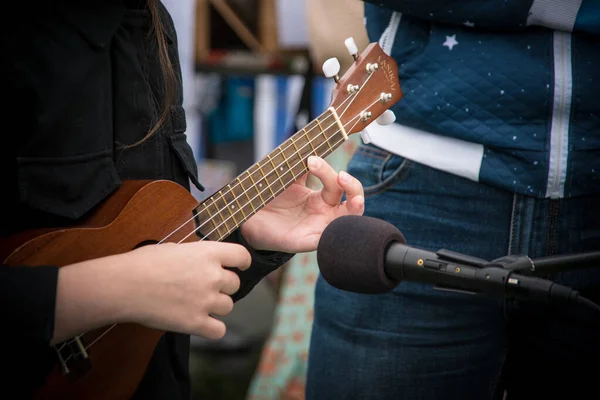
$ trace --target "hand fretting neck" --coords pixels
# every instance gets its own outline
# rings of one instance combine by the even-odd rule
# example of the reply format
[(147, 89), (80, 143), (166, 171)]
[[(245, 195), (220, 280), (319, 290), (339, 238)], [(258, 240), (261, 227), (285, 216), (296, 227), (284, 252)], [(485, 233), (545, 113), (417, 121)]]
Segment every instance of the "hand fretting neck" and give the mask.
[(228, 236), (243, 223), (308, 171), (307, 160), (309, 156), (316, 155), (323, 158), (330, 154), (346, 140), (347, 136), (335, 110), (330, 108), (259, 161), (199, 205), (196, 210), (197, 214), (196, 221), (198, 228), (198, 235), (205, 239), (220, 241)]

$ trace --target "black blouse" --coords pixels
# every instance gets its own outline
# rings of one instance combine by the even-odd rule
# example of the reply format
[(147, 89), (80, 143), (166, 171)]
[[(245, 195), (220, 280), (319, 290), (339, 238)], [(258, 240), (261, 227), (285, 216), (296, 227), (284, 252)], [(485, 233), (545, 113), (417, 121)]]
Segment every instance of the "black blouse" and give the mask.
[[(119, 144), (131, 144), (145, 136), (160, 110), (163, 96), (162, 77), (155, 43), (152, 39), (150, 16), (143, 1), (99, 0), (39, 0), (10, 6), (16, 10), (0, 24), (0, 85), (5, 101), (0, 110), (4, 123), (0, 156), (3, 178), (2, 203), (5, 216), (1, 223), (2, 242), (6, 243), (6, 235), (32, 228), (74, 225), (127, 179), (170, 179), (188, 188), (190, 181), (201, 190), (193, 153), (186, 140), (182, 90), (178, 87), (168, 123), (143, 144), (124, 150)], [(53, 333), (58, 267), (3, 266), (0, 270), (0, 336), (4, 364), (10, 372), (0, 375), (0, 394), (7, 391), (18, 393), (42, 383), (55, 362), (55, 354), (49, 344)], [(167, 333), (160, 341), (136, 396), (141, 399), (187, 399), (191, 396), (188, 365), (189, 339), (187, 335)], [(292, 254), (252, 251), (252, 268), (239, 274), (243, 285), (233, 300), (243, 298), (264, 276), (290, 259)], [(181, 83), (176, 36), (172, 20), (161, 4), (161, 15), (165, 26), (170, 58)], [(237, 230), (226, 240), (246, 244)]]

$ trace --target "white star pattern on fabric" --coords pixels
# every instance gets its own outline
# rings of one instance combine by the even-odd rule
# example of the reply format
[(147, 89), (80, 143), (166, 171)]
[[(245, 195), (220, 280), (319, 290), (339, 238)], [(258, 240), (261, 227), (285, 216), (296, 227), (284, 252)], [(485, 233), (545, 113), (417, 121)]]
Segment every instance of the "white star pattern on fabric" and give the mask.
[(469, 21), (466, 21), (462, 24), (468, 27), (472, 27), (471, 28), (475, 26), (475, 24), (474, 23)]
[(443, 44), (443, 46), (448, 47), (450, 51), (453, 47), (459, 43), (456, 40), (456, 35), (451, 35), (453, 36), (446, 36), (446, 40)]

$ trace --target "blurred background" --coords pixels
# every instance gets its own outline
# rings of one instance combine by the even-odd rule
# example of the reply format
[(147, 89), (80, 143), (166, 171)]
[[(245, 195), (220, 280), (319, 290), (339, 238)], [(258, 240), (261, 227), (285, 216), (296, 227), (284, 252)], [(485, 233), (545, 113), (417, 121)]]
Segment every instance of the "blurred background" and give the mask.
[[(163, 0), (176, 25), (182, 69), (188, 140), (195, 152), (200, 178), (207, 191), (193, 193), (201, 201), (215, 192), (299, 130), (328, 107), (334, 82), (322, 76), (321, 65), (327, 58), (338, 57), (342, 75), (352, 62), (343, 41), (351, 35), (362, 50), (367, 44), (363, 15), (363, 2), (354, 0)], [(194, 399), (229, 400), (303, 399), (308, 346), (310, 337), (314, 286), (318, 273), (315, 253), (298, 254), (286, 265), (262, 281), (224, 320), (229, 328), (226, 336), (220, 341), (208, 341), (198, 337), (192, 338), (191, 368)], [(337, 171), (344, 169), (361, 137), (355, 135), (326, 159)], [(309, 185), (318, 188), (318, 183), (309, 181)]]

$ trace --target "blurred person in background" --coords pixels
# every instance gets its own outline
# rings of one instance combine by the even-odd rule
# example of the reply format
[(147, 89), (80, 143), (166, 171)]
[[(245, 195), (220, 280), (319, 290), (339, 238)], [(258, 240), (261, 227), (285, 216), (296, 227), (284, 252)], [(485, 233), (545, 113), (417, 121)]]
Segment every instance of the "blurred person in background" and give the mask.
[[(409, 245), (434, 251), (442, 248), (490, 260), (514, 253), (536, 257), (600, 250), (600, 52), (600, 2), (591, 0), (493, 0), (482, 2), (427, 0), (380, 0), (364, 3), (369, 40), (378, 42), (397, 61), (403, 97), (392, 109), (397, 117), (395, 125), (371, 128), (372, 144), (359, 146), (347, 169), (363, 183), (366, 197), (365, 215), (389, 221), (402, 231)], [(306, 390), (308, 399), (362, 399), (451, 400), (518, 399), (576, 399), (599, 398), (596, 366), (600, 356), (600, 317), (584, 307), (509, 301), (436, 290), (430, 285), (404, 281), (388, 294), (364, 295), (337, 290), (320, 277), (316, 285), (314, 322), (310, 346)], [(600, 302), (600, 268), (575, 269), (553, 274), (547, 277), (575, 289), (596, 303)]]

